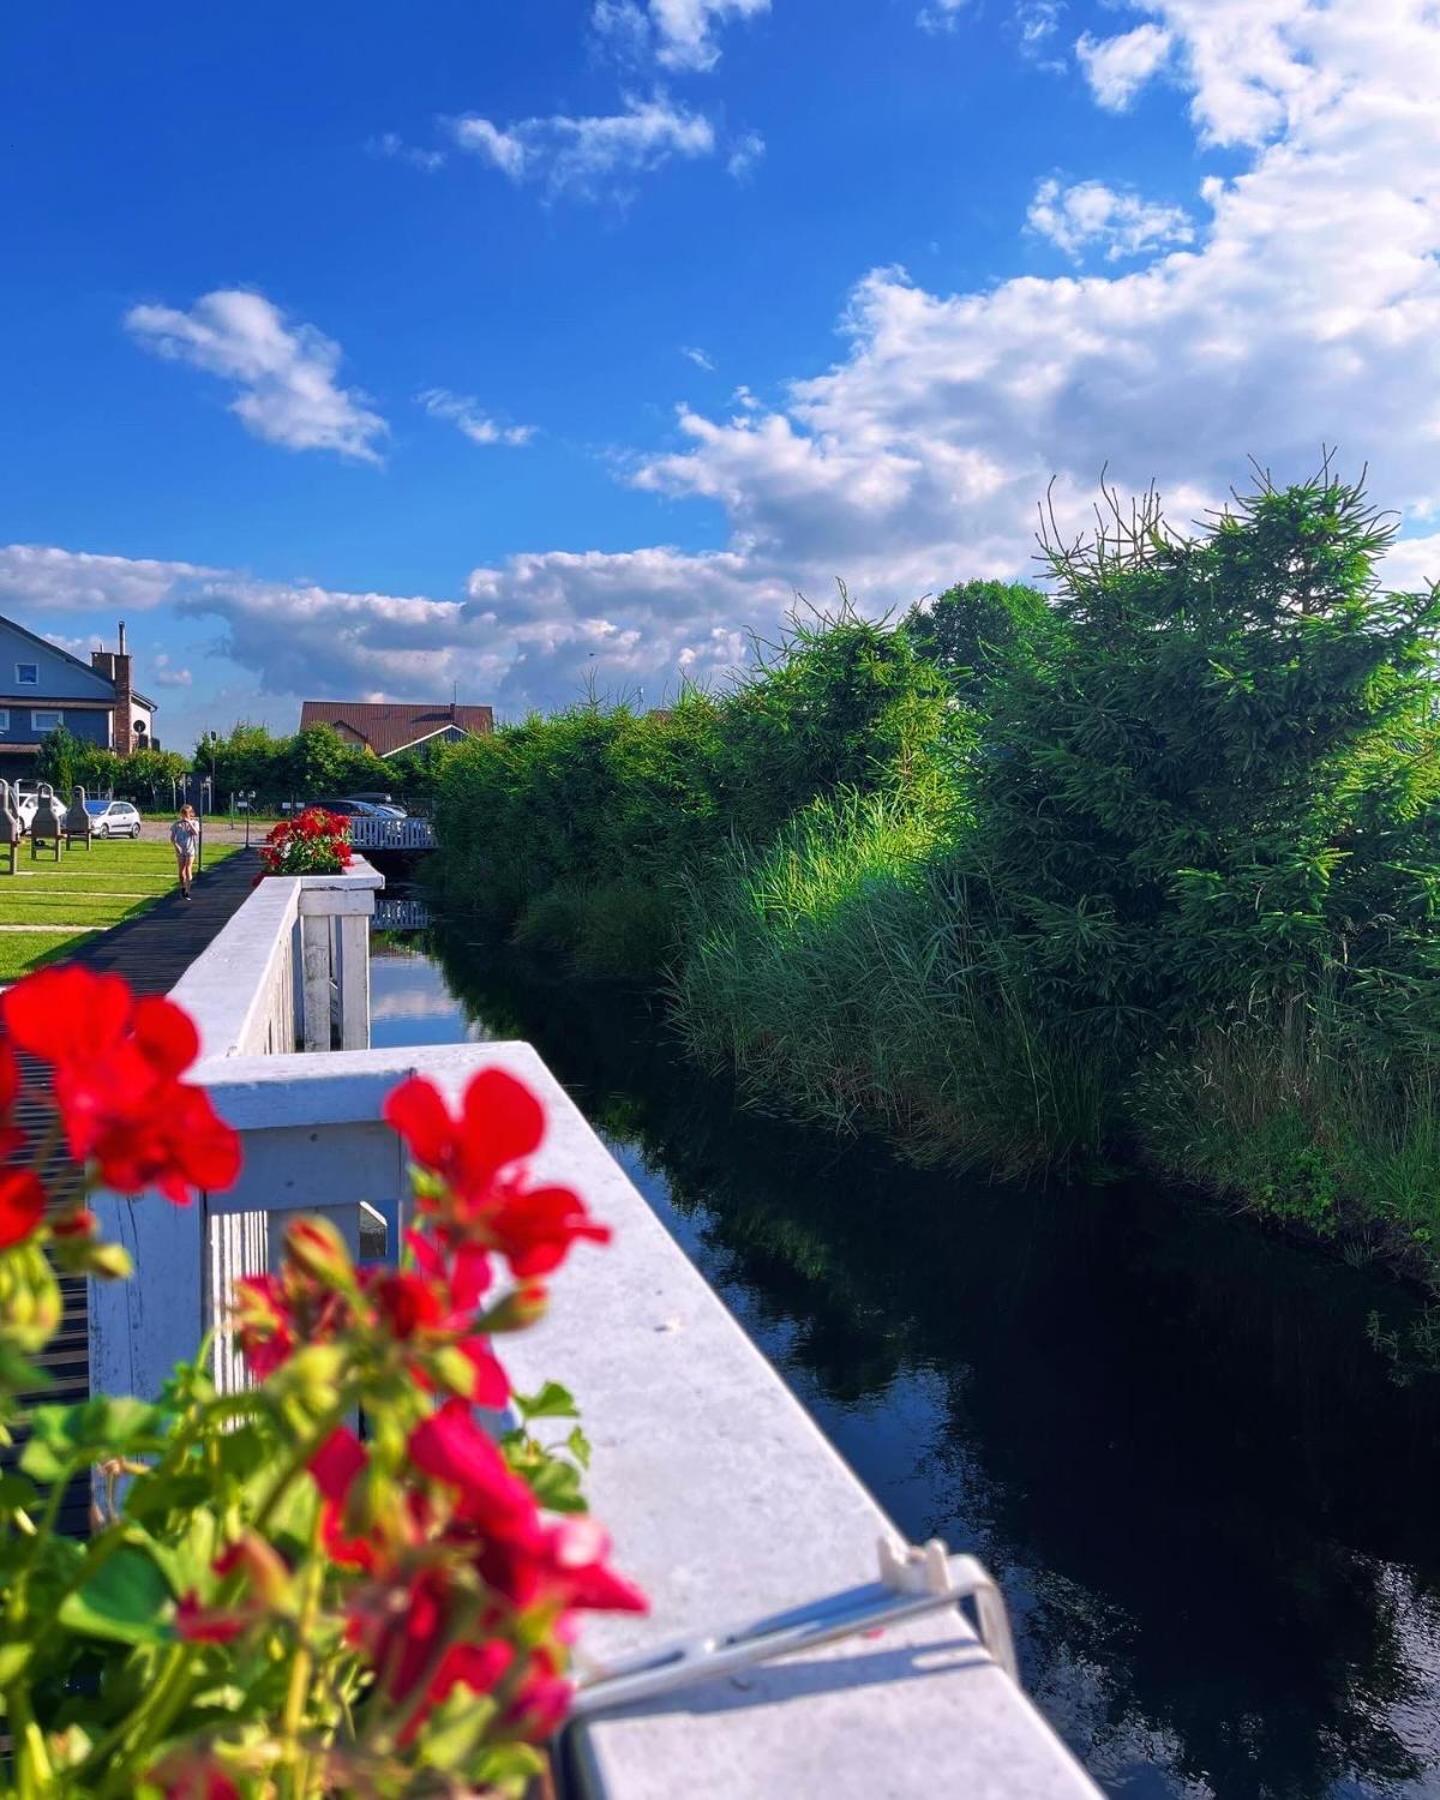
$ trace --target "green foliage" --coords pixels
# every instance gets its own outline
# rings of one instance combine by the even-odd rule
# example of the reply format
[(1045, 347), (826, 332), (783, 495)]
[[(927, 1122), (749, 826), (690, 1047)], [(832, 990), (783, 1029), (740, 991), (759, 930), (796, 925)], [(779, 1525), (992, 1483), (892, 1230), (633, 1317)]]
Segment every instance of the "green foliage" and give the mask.
[(82, 749), (80, 741), (62, 722), (41, 741), (36, 760), (36, 774), (38, 779), (49, 783), (59, 796), (68, 797), (71, 788), (79, 778), (76, 771), (79, 766)]
[(257, 809), (273, 809), (286, 802), (304, 802), (341, 796), (352, 791), (386, 791), (400, 798), (427, 798), (446, 751), (440, 745), (412, 756), (381, 760), (367, 749), (348, 742), (330, 725), (316, 725), (289, 736), (276, 736), (263, 726), (241, 721), (225, 736), (212, 732), (198, 743), (193, 763), (195, 773), (213, 777), (216, 809), (224, 810), (238, 797), (254, 795)]
[(437, 782), (444, 897), (533, 945), (569, 952), (580, 972), (664, 977), (691, 1053), (737, 1072), (748, 1099), (846, 1129), (879, 1125), (917, 1154), (1024, 1175), (1139, 1150), (1179, 1173), (1315, 1232), (1430, 1257), (1440, 1152), (1435, 1073), (1440, 1064), (1440, 816), (1439, 595), (1386, 593), (1375, 572), (1393, 529), (1327, 465), (1314, 480), (1279, 490), (1266, 479), (1189, 537), (1168, 530), (1152, 494), (1126, 510), (1107, 493), (1095, 536), (1045, 545), (1054, 597), (1016, 583), (962, 582), (893, 626), (859, 619), (843, 597), (836, 617), (798, 619), (729, 695), (688, 694), (661, 715), (584, 705), (461, 749)]
[(969, 706), (982, 708), (992, 687), (1009, 673), (1050, 649), (1064, 626), (1042, 592), (1019, 582), (972, 581), (952, 586), (927, 607), (916, 604), (904, 618), (904, 628), (918, 654), (942, 670), (955, 693)]
[(1370, 980), (1377, 1008), (1387, 974), (1419, 977), (1435, 966), (1431, 920), (1440, 894), (1433, 844), (1440, 779), (1429, 667), (1440, 609), (1437, 596), (1381, 594), (1373, 569), (1391, 534), (1359, 493), (1328, 473), (1282, 492), (1264, 484), (1194, 540), (1168, 535), (1152, 501), (1127, 518), (1115, 505), (1109, 534), (1051, 555), (1065, 631), (1047, 655), (1016, 671), (998, 688), (981, 776), (975, 866), (988, 876), (1001, 920), (1041, 976), (1040, 998), (1097, 1043), (1143, 1042), (1176, 1026), (1193, 1029), (1261, 1003), (1281, 1003), (1334, 969), (1351, 985)]
[(1047, 1032), (1030, 999), (1024, 969), (1007, 961), (1003, 944), (973, 917), (967, 890), (947, 869), (961, 817), (951, 809), (919, 806), (907, 791), (816, 802), (763, 851), (737, 846), (690, 888), (685, 956), (675, 981), (676, 1012), (692, 1054), (713, 1067), (735, 1066), (748, 1099), (845, 1132), (868, 1126), (889, 1131), (915, 1157), (1023, 1177), (1099, 1155), (1107, 1098), (1098, 1065), (1077, 1059), (1062, 1034)]
[(765, 843), (814, 798), (839, 788), (870, 791), (895, 782), (930, 788), (941, 784), (965, 734), (940, 677), (900, 632), (860, 619), (846, 607), (833, 621), (796, 622), (782, 644), (765, 650), (752, 678), (720, 699), (687, 687), (670, 709), (643, 714), (590, 701), (462, 745), (443, 764), (436, 782), (436, 818), (444, 852), (438, 877), (444, 899), (526, 942), (570, 949), (588, 973), (655, 974), (674, 948), (682, 881), (732, 842)]

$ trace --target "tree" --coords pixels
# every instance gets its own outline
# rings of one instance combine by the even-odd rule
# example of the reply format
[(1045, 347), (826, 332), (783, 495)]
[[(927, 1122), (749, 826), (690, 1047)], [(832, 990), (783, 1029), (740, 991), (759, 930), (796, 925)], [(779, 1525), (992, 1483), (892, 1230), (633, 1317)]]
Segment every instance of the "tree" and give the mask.
[(1327, 467), (1314, 481), (1278, 490), (1266, 480), (1191, 539), (1168, 532), (1152, 495), (1127, 512), (1114, 497), (1101, 535), (1073, 545), (1048, 544), (1063, 629), (1039, 656), (1009, 673), (993, 692), (992, 752), (981, 761), (978, 861), (1024, 966), (1039, 985), (1041, 1009), (1082, 1032), (1124, 1041), (1163, 1025), (1198, 1024), (1312, 994), (1322, 979), (1355, 994), (1367, 987), (1434, 1012), (1433, 981), (1411, 988), (1436, 962), (1428, 924), (1440, 899), (1433, 849), (1437, 817), (1437, 735), (1429, 704), (1440, 614), (1440, 592), (1392, 595), (1381, 590), (1375, 567), (1394, 530)]
[(901, 623), (919, 655), (944, 672), (954, 691), (970, 706), (981, 706), (991, 685), (1024, 658), (1043, 651), (1061, 628), (1058, 616), (1042, 592), (1025, 584), (973, 579), (950, 587), (928, 606), (914, 605)]
[(58, 796), (68, 798), (71, 789), (80, 778), (79, 768), (83, 747), (78, 739), (62, 722), (43, 739), (37, 756), (36, 771), (38, 778), (50, 784)]

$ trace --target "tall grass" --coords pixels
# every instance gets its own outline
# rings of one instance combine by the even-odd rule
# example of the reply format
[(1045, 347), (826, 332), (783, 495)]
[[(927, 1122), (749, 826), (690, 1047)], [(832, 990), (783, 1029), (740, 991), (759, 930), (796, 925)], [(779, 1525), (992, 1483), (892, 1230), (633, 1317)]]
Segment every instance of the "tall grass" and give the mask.
[(1163, 1168), (1221, 1194), (1236, 1195), (1255, 1211), (1394, 1257), (1433, 1282), (1440, 1276), (1440, 1065), (1433, 1056), (1392, 1057), (1372, 1041), (1324, 988), (1319, 999), (1231, 1027), (1203, 1032), (1189, 1049), (1155, 1057), (1135, 1083), (1129, 1109), (1146, 1153)]
[(968, 883), (950, 867), (952, 821), (943, 808), (916, 806), (914, 794), (851, 794), (817, 803), (790, 824), (767, 851), (734, 845), (703, 875), (691, 877), (682, 936), (688, 949), (672, 980), (676, 1015), (690, 1052), (708, 1066), (734, 1068), (750, 1101), (839, 1130), (884, 1129), (917, 1158), (1023, 1177), (1098, 1154), (1104, 1132), (1105, 1084), (1098, 1070), (1038, 1029), (1023, 978), (973, 918)]

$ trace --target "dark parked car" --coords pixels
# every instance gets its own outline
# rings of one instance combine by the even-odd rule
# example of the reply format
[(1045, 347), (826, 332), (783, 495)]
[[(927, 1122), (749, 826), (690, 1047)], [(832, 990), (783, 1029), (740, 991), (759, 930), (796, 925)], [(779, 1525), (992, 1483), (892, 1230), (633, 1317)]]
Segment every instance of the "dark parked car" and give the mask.
[(310, 802), (309, 805), (318, 807), (330, 813), (346, 817), (376, 817), (380, 810), (369, 803), (353, 799), (335, 798), (325, 798)]

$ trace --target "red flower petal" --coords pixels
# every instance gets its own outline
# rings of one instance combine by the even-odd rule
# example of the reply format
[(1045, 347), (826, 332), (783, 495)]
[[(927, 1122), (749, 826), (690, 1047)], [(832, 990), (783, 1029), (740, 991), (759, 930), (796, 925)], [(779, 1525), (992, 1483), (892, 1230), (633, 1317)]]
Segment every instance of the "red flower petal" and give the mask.
[(455, 1125), (437, 1088), (423, 1077), (411, 1076), (390, 1092), (384, 1104), (384, 1119), (404, 1138), (415, 1161), (432, 1170), (442, 1170), (453, 1155), (456, 1142)]
[(483, 1070), (470, 1080), (464, 1096), (462, 1114), (466, 1171), (473, 1177), (494, 1172), (535, 1152), (544, 1135), (544, 1112), (538, 1100), (523, 1083), (501, 1070)]
[(7, 1249), (27, 1239), (37, 1227), (43, 1215), (46, 1192), (37, 1177), (28, 1170), (0, 1170), (0, 1250)]
[(139, 999), (134, 1006), (133, 1031), (143, 1057), (157, 1073), (168, 1079), (177, 1076), (195, 1061), (199, 1053), (199, 1038), (194, 1024), (186, 1013), (167, 999), (152, 996)]
[(476, 1384), (469, 1397), (473, 1405), (492, 1410), (498, 1410), (504, 1407), (509, 1397), (510, 1389), (508, 1379), (504, 1369), (484, 1339), (474, 1338), (463, 1343), (458, 1347), (476, 1371)]
[(367, 1464), (367, 1454), (358, 1437), (347, 1427), (339, 1427), (333, 1431), (311, 1458), (309, 1468), (319, 1490), (326, 1499), (342, 1505), (353, 1482)]
[(510, 1470), (498, 1448), (475, 1422), (467, 1402), (453, 1398), (412, 1430), (408, 1444), (411, 1461), (422, 1473), (457, 1490), (460, 1516), (498, 1538), (512, 1542), (530, 1542), (538, 1536), (539, 1523), (535, 1500), (528, 1486)]

